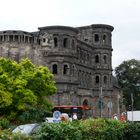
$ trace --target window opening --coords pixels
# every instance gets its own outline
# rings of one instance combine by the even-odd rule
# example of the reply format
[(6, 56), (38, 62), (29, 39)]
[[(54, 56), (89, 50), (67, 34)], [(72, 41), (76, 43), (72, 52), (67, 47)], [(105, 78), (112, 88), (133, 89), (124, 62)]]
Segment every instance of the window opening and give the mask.
[(72, 40), (72, 48), (76, 47), (75, 46), (75, 43), (73, 39)]
[(107, 62), (107, 56), (105, 54), (103, 58), (104, 60), (105, 65)]
[(99, 84), (99, 76), (96, 76), (96, 82), (95, 80), (96, 84)]
[(99, 55), (96, 55), (95, 58), (95, 63), (99, 63)]
[(68, 65), (64, 65), (63, 69), (63, 73), (64, 75), (68, 74)]
[(97, 34), (95, 34), (95, 39), (94, 37), (96, 43), (97, 42), (99, 41), (99, 35)]
[(68, 38), (64, 38), (63, 45), (65, 48), (66, 48), (68, 44), (67, 45), (68, 41)]
[(43, 40), (44, 44), (46, 41), (46, 39), (44, 37)]
[(53, 64), (52, 68), (52, 72), (53, 74), (57, 74), (57, 64)]
[(57, 47), (58, 45), (58, 41), (56, 37), (54, 39), (54, 46)]
[(104, 84), (107, 84), (107, 76), (104, 76), (104, 80), (103, 78), (104, 81)]
[(107, 41), (106, 40), (106, 35), (103, 35), (103, 42)]

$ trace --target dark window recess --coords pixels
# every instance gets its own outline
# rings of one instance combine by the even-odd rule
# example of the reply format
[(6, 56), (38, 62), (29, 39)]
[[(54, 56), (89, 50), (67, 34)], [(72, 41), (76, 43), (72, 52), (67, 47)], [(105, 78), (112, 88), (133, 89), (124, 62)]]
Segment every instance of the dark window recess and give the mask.
[(63, 69), (63, 73), (64, 75), (68, 74), (68, 65), (64, 65)]
[(13, 36), (11, 34), (9, 37), (9, 41), (13, 41)]
[(88, 42), (88, 39), (86, 38), (83, 40), (86, 42)]
[(43, 42), (46, 42), (46, 40), (47, 39), (43, 38)]
[(54, 47), (57, 47), (58, 45), (58, 41), (56, 37), (54, 39)]
[(18, 41), (18, 37), (19, 36), (15, 35), (15, 41)]
[(40, 46), (40, 39), (38, 39), (38, 43)]
[(88, 106), (88, 100), (86, 98), (83, 102), (83, 106)]
[(99, 76), (96, 76), (95, 82), (97, 83), (95, 84), (99, 84)]
[(104, 80), (103, 78), (104, 84), (107, 84), (107, 76), (104, 76)]
[(27, 44), (28, 40), (28, 37), (26, 35), (25, 37), (25, 41)]
[(57, 64), (54, 64), (52, 67), (52, 72), (53, 74), (57, 74)]
[(95, 58), (95, 63), (99, 63), (99, 55), (96, 55)]
[(106, 40), (106, 35), (103, 35), (103, 42), (107, 41)]
[(63, 46), (66, 48), (68, 44), (68, 38), (64, 38), (63, 42)]
[(75, 43), (73, 39), (72, 41), (72, 48), (76, 47), (75, 46)]
[(95, 42), (98, 42), (99, 40), (99, 35), (97, 34), (95, 34), (95, 39), (94, 37)]
[(103, 58), (104, 60), (105, 65), (107, 62), (107, 56), (105, 54)]
[(87, 60), (89, 60), (90, 56), (89, 58), (89, 53), (87, 53)]

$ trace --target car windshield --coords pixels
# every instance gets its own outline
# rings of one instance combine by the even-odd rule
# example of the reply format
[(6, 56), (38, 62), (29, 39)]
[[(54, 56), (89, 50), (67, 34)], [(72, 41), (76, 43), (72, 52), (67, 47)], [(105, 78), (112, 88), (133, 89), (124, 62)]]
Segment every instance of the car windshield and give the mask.
[(12, 132), (19, 132), (25, 134), (31, 134), (34, 128), (38, 126), (38, 124), (24, 124), (26, 125), (21, 125), (15, 128)]

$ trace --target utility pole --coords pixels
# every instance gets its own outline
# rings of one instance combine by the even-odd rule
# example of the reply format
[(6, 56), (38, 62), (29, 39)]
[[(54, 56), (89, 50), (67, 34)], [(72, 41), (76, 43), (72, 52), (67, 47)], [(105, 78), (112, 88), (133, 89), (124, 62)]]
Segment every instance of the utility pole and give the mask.
[(133, 121), (133, 103), (134, 101), (133, 97), (133, 93), (131, 93), (131, 100), (132, 112), (132, 123)]
[(102, 87), (101, 85), (100, 94), (100, 116), (102, 119)]

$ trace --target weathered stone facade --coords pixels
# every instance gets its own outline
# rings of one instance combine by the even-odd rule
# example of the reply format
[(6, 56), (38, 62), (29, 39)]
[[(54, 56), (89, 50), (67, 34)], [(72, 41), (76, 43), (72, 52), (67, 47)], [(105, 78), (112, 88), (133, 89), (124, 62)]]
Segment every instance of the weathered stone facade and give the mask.
[[(9, 30), (0, 32), (0, 57), (7, 57), (18, 61), (22, 58), (26, 58), (27, 57), (31, 59), (33, 63), (37, 65), (41, 65), (48, 66), (51, 71), (55, 75), (56, 85), (58, 89), (58, 93), (50, 98), (54, 103), (56, 105), (88, 105), (91, 109), (88, 113), (92, 116), (98, 117), (99, 116), (106, 117), (110, 117), (118, 110), (112, 110), (112, 106), (116, 105), (111, 101), (115, 100), (113, 95), (112, 72), (112, 44), (111, 39), (113, 27), (109, 25), (97, 24), (93, 24), (93, 25), (74, 28), (73, 27), (59, 26), (55, 26), (39, 27), (39, 31), (30, 33), (22, 31), (13, 31)], [(100, 106), (100, 96), (102, 101), (102, 106)]]

